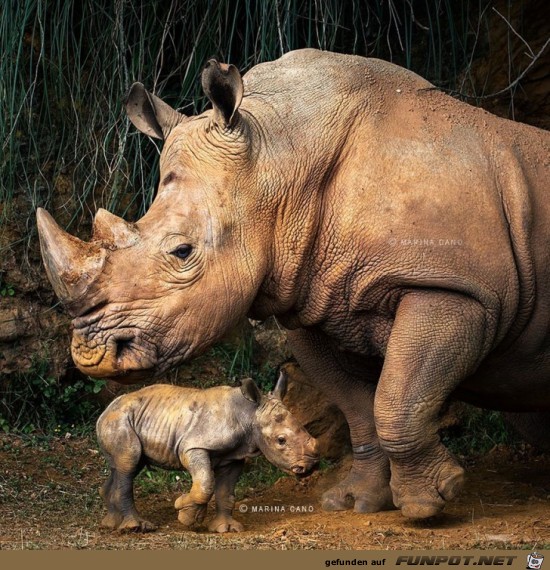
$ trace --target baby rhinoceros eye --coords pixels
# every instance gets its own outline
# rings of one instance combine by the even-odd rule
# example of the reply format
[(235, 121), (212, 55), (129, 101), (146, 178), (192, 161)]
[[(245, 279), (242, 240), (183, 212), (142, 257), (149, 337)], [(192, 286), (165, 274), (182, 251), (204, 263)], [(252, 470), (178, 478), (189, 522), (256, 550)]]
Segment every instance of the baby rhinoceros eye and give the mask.
[(189, 257), (193, 249), (191, 245), (187, 244), (183, 244), (178, 246), (173, 250), (169, 253), (179, 258), (180, 259), (184, 260)]

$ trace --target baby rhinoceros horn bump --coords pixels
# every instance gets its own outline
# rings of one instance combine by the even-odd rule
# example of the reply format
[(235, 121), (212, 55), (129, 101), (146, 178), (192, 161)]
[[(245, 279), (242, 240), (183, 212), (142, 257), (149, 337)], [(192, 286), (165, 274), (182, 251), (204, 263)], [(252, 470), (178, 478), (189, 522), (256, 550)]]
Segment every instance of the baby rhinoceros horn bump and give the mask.
[(106, 257), (106, 250), (95, 243), (86, 243), (64, 231), (46, 210), (38, 207), (37, 214), (37, 226), (39, 235), (41, 252), (47, 275), (58, 298), (65, 304), (69, 303), (83, 296), (91, 284), (97, 279), (103, 268)]
[(109, 248), (123, 249), (132, 245), (137, 241), (138, 233), (134, 226), (121, 218), (111, 213), (104, 209), (100, 208), (95, 215), (93, 227), (93, 240), (100, 242), (105, 246)]

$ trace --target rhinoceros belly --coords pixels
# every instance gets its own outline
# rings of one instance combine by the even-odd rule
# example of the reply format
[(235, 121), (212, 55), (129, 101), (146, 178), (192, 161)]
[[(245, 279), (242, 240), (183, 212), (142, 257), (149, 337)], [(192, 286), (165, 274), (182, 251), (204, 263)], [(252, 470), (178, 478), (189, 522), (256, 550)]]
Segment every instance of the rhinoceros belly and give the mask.
[(182, 465), (176, 451), (177, 447), (173, 442), (173, 438), (168, 433), (165, 440), (162, 436), (151, 437), (143, 434), (140, 438), (142, 445), (144, 459), (147, 464), (157, 466), (165, 469), (176, 470), (182, 469)]

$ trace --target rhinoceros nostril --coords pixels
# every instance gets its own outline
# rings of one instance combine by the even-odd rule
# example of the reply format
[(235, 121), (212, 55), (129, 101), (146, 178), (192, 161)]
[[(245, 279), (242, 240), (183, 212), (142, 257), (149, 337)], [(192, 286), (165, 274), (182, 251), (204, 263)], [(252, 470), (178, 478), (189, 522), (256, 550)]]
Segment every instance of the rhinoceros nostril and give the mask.
[(117, 361), (118, 361), (125, 357), (128, 353), (132, 351), (131, 344), (133, 337), (132, 338), (122, 339), (118, 339), (116, 342), (116, 357)]

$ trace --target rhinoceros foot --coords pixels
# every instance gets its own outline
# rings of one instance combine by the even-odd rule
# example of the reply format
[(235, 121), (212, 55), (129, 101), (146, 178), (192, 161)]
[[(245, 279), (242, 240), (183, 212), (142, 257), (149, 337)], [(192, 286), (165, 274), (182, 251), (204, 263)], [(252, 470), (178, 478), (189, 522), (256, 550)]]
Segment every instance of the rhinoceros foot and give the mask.
[(207, 504), (199, 504), (193, 503), (190, 499), (184, 500), (189, 495), (185, 495), (176, 501), (176, 509), (178, 509), (178, 519), (180, 523), (186, 527), (190, 527), (201, 524), (205, 517), (207, 510)]
[(125, 516), (117, 528), (118, 530), (124, 532), (151, 532), (156, 530), (157, 526), (149, 521), (135, 516)]
[(228, 532), (242, 532), (244, 529), (243, 525), (230, 516), (226, 515), (218, 515), (213, 518), (208, 525), (208, 530), (211, 532), (225, 533)]
[(118, 528), (123, 519), (123, 517), (120, 513), (116, 512), (110, 512), (102, 519), (101, 523), (101, 527), (108, 528), (114, 530)]
[(430, 465), (426, 465), (412, 473), (391, 461), (392, 471), (391, 488), (393, 492), (394, 503), (399, 507), (405, 517), (416, 520), (425, 519), (439, 514), (444, 508), (446, 501), (453, 499), (461, 490), (464, 480), (464, 469), (446, 452), (446, 457)]
[(367, 474), (362, 470), (357, 468), (354, 464), (346, 478), (323, 494), (322, 501), (322, 508), (327, 511), (339, 511), (353, 509), (357, 512), (364, 513), (395, 509), (392, 499), (392, 493), (385, 477), (376, 478), (371, 474)]

